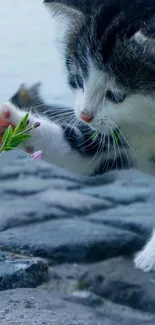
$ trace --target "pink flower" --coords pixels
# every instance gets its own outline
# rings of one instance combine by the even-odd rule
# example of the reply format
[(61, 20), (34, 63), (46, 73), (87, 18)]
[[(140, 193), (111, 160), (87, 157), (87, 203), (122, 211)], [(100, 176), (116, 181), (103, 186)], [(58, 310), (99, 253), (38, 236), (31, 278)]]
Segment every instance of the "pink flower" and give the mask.
[(40, 121), (39, 123), (38, 121), (34, 123), (33, 128), (36, 128), (40, 126)]
[(33, 158), (36, 160), (41, 160), (42, 156), (42, 151), (40, 150), (35, 152), (31, 155), (32, 157)]

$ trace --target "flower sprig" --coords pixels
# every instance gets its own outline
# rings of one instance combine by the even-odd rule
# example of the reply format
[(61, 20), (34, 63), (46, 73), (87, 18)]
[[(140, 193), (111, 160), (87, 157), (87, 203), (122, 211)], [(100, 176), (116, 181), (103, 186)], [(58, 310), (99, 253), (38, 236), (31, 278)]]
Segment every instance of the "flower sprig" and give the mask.
[[(113, 134), (114, 138), (114, 142), (116, 146), (118, 143), (120, 134), (120, 130), (117, 128), (118, 129), (114, 130)], [(92, 139), (94, 142), (96, 140), (99, 134), (99, 131), (95, 131), (93, 134)]]
[(118, 144), (120, 132), (118, 128), (115, 130), (114, 131), (114, 135), (113, 133), (114, 136), (114, 140), (116, 146)]
[[(4, 134), (2, 138), (2, 144), (0, 148), (0, 153), (4, 151), (9, 151), (14, 150), (24, 141), (31, 138), (31, 135), (26, 133), (40, 126), (40, 122), (35, 122), (33, 125), (29, 126), (28, 127), (29, 121), (29, 114), (27, 113), (23, 118), (17, 125), (14, 130), (11, 125), (9, 125)], [(41, 159), (42, 153), (42, 151), (40, 150), (30, 155), (32, 157), (35, 159)]]
[(99, 131), (95, 131), (92, 137), (92, 139), (94, 142), (97, 138), (99, 134)]

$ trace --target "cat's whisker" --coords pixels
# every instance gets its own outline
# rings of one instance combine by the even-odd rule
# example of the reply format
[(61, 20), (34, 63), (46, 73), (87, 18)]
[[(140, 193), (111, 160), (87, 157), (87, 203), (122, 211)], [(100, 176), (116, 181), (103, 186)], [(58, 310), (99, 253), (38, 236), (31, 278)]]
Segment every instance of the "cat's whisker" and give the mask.
[(71, 112), (62, 112), (58, 113), (58, 110), (54, 110), (50, 112), (49, 111), (45, 111), (47, 112), (43, 115), (47, 114), (49, 118), (55, 116), (65, 116), (63, 117), (67, 116), (71, 116), (71, 115), (76, 118), (75, 114), (74, 114)]
[[(80, 148), (83, 150), (85, 150), (90, 147), (91, 144), (91, 148), (91, 150), (98, 146), (98, 142), (94, 141), (94, 144), (92, 146), (91, 143), (92, 143), (93, 139), (92, 141), (92, 135), (91, 133), (90, 137), (81, 143), (80, 144)], [(85, 144), (89, 143), (88, 144), (88, 145)], [(85, 134), (86, 136), (86, 133)]]
[(98, 148), (93, 158), (87, 163), (85, 167), (89, 167), (87, 166), (90, 165), (97, 157), (100, 153), (102, 149), (102, 138), (101, 138), (99, 143)]
[(114, 150), (114, 155), (113, 162), (109, 171), (111, 171), (112, 170), (115, 163), (116, 161), (116, 170), (117, 168), (117, 154), (116, 147), (117, 149), (117, 144), (115, 144), (115, 141), (113, 132), (112, 127), (111, 129), (109, 124), (109, 126), (110, 134), (112, 138), (113, 144), (112, 142), (112, 146)]
[(64, 123), (68, 122), (72, 117), (73, 122), (74, 121), (78, 120), (72, 115), (68, 115), (64, 116), (65, 115), (60, 115), (54, 114), (56, 115), (52, 116), (49, 117), (51, 121), (56, 121)]
[[(107, 132), (107, 126), (105, 126), (105, 132), (103, 136), (103, 148), (104, 150), (104, 146), (108, 145), (106, 143), (106, 141), (110, 141), (109, 140)], [(107, 163), (108, 153), (106, 150), (106, 158), (104, 160), (103, 171), (105, 172), (106, 171), (105, 168)], [(105, 154), (105, 152), (103, 149), (103, 154)]]
[[(114, 130), (113, 132), (114, 128), (112, 127), (111, 132), (113, 140), (113, 144), (115, 148), (116, 147), (117, 150), (120, 158), (121, 164), (121, 169), (122, 169), (124, 168), (122, 154), (121, 149), (118, 144), (116, 140), (115, 139), (114, 134)], [(113, 123), (113, 126), (115, 126), (115, 129), (119, 129), (118, 128), (118, 126), (117, 125)], [(124, 148), (123, 142), (119, 139), (121, 142), (121, 146)], [(117, 156), (117, 151), (116, 153), (116, 158)], [(128, 162), (128, 158), (126, 157), (127, 159)], [(126, 151), (125, 154), (126, 155)]]
[(105, 135), (106, 133), (105, 138), (105, 142), (107, 139), (107, 143), (104, 144), (107, 146), (106, 156), (104, 168), (107, 172), (108, 155), (109, 153), (109, 135), (107, 131), (107, 127), (106, 125)]
[[(132, 157), (133, 155), (134, 162), (136, 160), (138, 165), (138, 162), (139, 164), (138, 158), (134, 150), (129, 142), (119, 127), (113, 122), (114, 127), (117, 129), (119, 129), (120, 136), (121, 135), (122, 136), (124, 140), (127, 145), (128, 149), (130, 150)], [(119, 139), (122, 141), (121, 137)], [(127, 153), (127, 149), (126, 147), (126, 151)]]

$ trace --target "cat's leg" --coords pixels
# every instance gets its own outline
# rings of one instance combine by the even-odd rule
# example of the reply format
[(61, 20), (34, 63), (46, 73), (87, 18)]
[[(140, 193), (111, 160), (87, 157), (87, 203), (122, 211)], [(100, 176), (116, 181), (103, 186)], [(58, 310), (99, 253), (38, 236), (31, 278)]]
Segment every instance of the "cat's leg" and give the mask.
[[(67, 126), (59, 125), (42, 116), (37, 117), (31, 113), (29, 116), (29, 121), (30, 125), (34, 124), (36, 121), (40, 121), (40, 126), (37, 128), (30, 131), (32, 137), (25, 145), (24, 150), (26, 151), (29, 146), (33, 151), (42, 150), (43, 154), (43, 159), (48, 162), (56, 165), (63, 168), (76, 172), (91, 174), (98, 173), (101, 167), (103, 167), (107, 161), (108, 157), (107, 154), (110, 154), (110, 149), (105, 146), (102, 149), (101, 142), (102, 138), (96, 139), (92, 139), (94, 132), (91, 135), (92, 130), (88, 135), (88, 129), (84, 130), (79, 127), (71, 127)], [(25, 115), (25, 111), (19, 109), (15, 106), (10, 103), (6, 103), (0, 106), (0, 120), (10, 123), (15, 126), (16, 126), (23, 117)]]
[(141, 251), (136, 254), (134, 261), (135, 267), (145, 272), (155, 271), (155, 228), (153, 232), (153, 233), (150, 239)]

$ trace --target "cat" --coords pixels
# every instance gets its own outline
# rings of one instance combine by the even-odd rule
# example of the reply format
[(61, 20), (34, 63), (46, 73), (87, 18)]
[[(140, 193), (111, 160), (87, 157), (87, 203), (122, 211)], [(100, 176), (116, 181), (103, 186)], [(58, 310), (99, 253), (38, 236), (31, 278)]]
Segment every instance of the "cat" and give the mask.
[[(89, 0), (90, 5), (89, 12), (83, 4), (80, 11), (80, 1), (73, 3), (73, 7), (62, 3), (50, 3), (46, 4), (54, 19), (58, 19), (58, 31), (62, 32), (59, 38), (63, 37), (62, 42), (66, 68), (68, 75), (68, 82), (75, 94), (74, 114), (69, 112), (74, 118), (74, 123), (58, 122), (45, 115), (36, 116), (32, 111), (29, 117), (29, 123), (32, 124), (39, 119), (41, 125), (31, 133), (32, 139), (24, 143), (24, 150), (31, 152), (39, 150), (43, 150), (43, 159), (48, 162), (73, 171), (89, 175), (104, 173), (114, 169), (130, 168), (134, 166), (155, 176), (155, 151), (154, 147), (155, 139), (155, 52), (154, 32), (150, 33), (150, 29), (153, 25), (155, 12), (155, 0), (114, 0), (93, 2)], [(155, 271), (155, 230), (151, 238), (142, 251), (137, 254), (134, 259), (134, 266), (144, 271)], [(2, 135), (6, 126), (11, 123), (15, 127), (26, 112), (9, 102), (0, 106), (0, 121), (5, 121), (6, 125), (0, 128)]]

